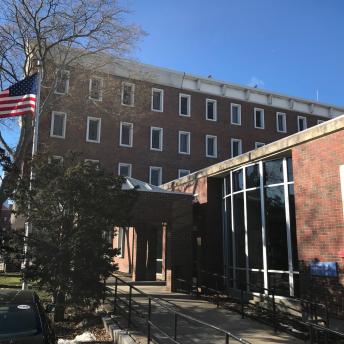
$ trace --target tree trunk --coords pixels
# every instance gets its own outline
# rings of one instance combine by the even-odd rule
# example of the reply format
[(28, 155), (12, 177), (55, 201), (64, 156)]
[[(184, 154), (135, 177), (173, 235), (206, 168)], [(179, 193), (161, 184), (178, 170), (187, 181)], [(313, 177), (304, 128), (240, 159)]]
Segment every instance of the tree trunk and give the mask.
[(64, 321), (65, 307), (65, 293), (61, 291), (58, 291), (56, 297), (56, 302), (54, 316), (54, 320), (55, 322)]

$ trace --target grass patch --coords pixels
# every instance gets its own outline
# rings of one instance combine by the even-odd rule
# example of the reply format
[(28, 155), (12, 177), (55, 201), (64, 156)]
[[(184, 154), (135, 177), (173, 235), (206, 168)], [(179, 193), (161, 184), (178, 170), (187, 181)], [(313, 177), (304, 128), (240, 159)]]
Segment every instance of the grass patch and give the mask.
[[(21, 273), (0, 273), (0, 286), (16, 287), (21, 288), (22, 280), (22, 278)], [(42, 302), (51, 302), (51, 294), (44, 290), (38, 289), (35, 284), (31, 283), (29, 283), (29, 289), (33, 290), (37, 293), (40, 298)]]

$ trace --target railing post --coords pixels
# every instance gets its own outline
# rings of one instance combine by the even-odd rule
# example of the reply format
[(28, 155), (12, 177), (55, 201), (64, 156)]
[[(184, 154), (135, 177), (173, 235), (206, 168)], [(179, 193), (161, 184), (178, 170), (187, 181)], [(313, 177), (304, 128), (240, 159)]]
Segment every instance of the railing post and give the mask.
[(228, 333), (226, 333), (225, 340), (225, 344), (229, 344), (229, 337)]
[(310, 344), (314, 344), (313, 332), (313, 328), (311, 323), (309, 326), (310, 326), (310, 330), (309, 328), (310, 334)]
[(174, 318), (174, 339), (176, 342), (177, 338), (177, 320), (178, 322), (177, 317), (177, 313), (175, 313)]
[(128, 328), (130, 328), (131, 322), (131, 311), (132, 295), (132, 287), (130, 284), (129, 289), (129, 305), (128, 320)]
[(117, 298), (118, 280), (116, 276), (115, 279), (115, 289), (114, 304), (114, 314), (116, 313), (117, 309)]
[(150, 332), (151, 328), (150, 324), (151, 318), (151, 299), (149, 296), (148, 301), (148, 313), (147, 330), (147, 344), (150, 344), (151, 334)]
[(241, 309), (242, 319), (244, 319), (244, 297), (243, 290), (241, 287)]
[(272, 293), (273, 309), (273, 315), (274, 329), (275, 334), (277, 331), (277, 326), (276, 311), (275, 294), (275, 289), (272, 289)]

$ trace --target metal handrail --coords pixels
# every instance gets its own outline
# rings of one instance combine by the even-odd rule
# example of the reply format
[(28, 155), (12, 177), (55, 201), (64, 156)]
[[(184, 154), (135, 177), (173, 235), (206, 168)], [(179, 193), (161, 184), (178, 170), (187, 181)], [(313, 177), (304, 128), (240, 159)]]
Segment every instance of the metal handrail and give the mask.
[[(189, 315), (183, 313), (172, 308), (163, 303), (164, 300), (156, 297), (152, 297), (134, 286), (129, 282), (127, 282), (121, 278), (116, 275), (112, 275), (115, 279), (115, 287), (114, 310), (116, 313), (117, 307), (118, 281), (125, 285), (129, 287), (128, 317), (128, 328), (130, 328), (131, 322), (131, 314), (132, 290), (134, 290), (148, 299), (148, 306), (147, 333), (147, 343), (150, 343), (151, 337), (151, 327), (153, 327), (166, 336), (176, 344), (182, 344), (177, 340), (178, 318), (180, 318), (207, 327), (219, 332), (225, 336), (225, 343), (228, 344), (230, 338), (242, 343), (246, 344), (250, 344), (250, 342), (236, 336), (228, 331), (222, 329), (218, 327), (195, 318)], [(157, 304), (164, 309), (170, 312), (174, 315), (174, 336), (172, 337), (163, 331), (157, 324), (153, 323), (151, 319), (152, 307), (152, 302)], [(106, 289), (112, 293), (113, 289), (108, 288)]]

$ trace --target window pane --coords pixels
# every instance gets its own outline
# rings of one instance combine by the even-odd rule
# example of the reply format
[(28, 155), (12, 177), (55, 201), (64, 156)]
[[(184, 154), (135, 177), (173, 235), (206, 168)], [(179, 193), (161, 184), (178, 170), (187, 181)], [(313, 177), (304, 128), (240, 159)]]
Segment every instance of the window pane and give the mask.
[(268, 278), (269, 288), (274, 288), (276, 292), (277, 295), (286, 296), (290, 296), (289, 281), (289, 276), (288, 274), (278, 273), (268, 273)]
[(247, 188), (259, 187), (260, 185), (259, 164), (254, 164), (256, 165), (253, 165), (246, 167), (246, 188), (249, 189)]
[(215, 139), (211, 137), (208, 137), (207, 140), (207, 155), (209, 156), (213, 156), (215, 155), (215, 151), (214, 144)]
[(97, 99), (97, 100), (101, 98), (101, 80), (99, 79), (91, 79), (91, 90), (90, 95), (92, 99)]
[(152, 132), (152, 148), (157, 149), (161, 149), (161, 131), (157, 129), (153, 129)]
[(119, 174), (122, 176), (126, 177), (130, 177), (130, 166), (128, 165), (120, 165), (120, 169)]
[(229, 266), (233, 266), (233, 259), (232, 240), (232, 232), (231, 213), (231, 197), (229, 197), (225, 199), (226, 205), (226, 212), (227, 232), (227, 244), (228, 260), (228, 264)]
[(273, 184), (282, 183), (283, 181), (283, 168), (282, 159), (278, 159), (280, 160), (276, 160), (265, 162), (264, 165), (264, 177), (265, 185), (269, 185)]
[(235, 237), (236, 257), (236, 267), (245, 267), (246, 263), (245, 246), (245, 237), (244, 214), (244, 204), (243, 193), (233, 195), (233, 200), (234, 222)]
[(183, 177), (191, 173), (190, 172), (189, 170), (188, 170), (179, 170), (179, 178)]
[(214, 103), (210, 101), (208, 101), (207, 104), (207, 114), (209, 119), (214, 119)]
[(249, 268), (263, 268), (263, 255), (262, 234), (261, 211), (261, 205), (260, 190), (258, 189), (256, 190), (248, 191), (246, 195), (247, 203), (247, 219), (248, 241), (249, 263)]
[(156, 110), (161, 110), (161, 91), (153, 91), (153, 109)]
[(67, 84), (69, 76), (69, 73), (66, 71), (61, 70), (63, 71), (57, 71), (56, 82), (56, 86), (55, 91), (59, 93), (63, 93), (63, 94), (67, 92)]
[(53, 135), (58, 136), (63, 136), (64, 120), (64, 115), (60, 114), (54, 114), (53, 134)]
[(123, 104), (128, 105), (132, 105), (133, 103), (132, 95), (133, 91), (133, 86), (131, 85), (123, 85)]
[(181, 97), (181, 105), (180, 103), (181, 109), (181, 114), (184, 115), (188, 115), (188, 97)]
[(188, 134), (181, 134), (180, 137), (180, 151), (184, 153), (188, 153), (189, 149), (188, 148)]
[(151, 178), (150, 176), (151, 183), (152, 185), (156, 185), (156, 186), (160, 185), (160, 176), (161, 170), (159, 169), (151, 169), (150, 174), (151, 172)]
[(250, 279), (250, 290), (251, 292), (264, 293), (264, 277), (263, 272), (254, 271), (250, 271), (249, 273)]
[(290, 182), (294, 180), (293, 177), (293, 173), (292, 158), (287, 158), (287, 178), (288, 182)]
[(241, 168), (239, 171), (232, 172), (234, 173), (232, 175), (233, 179), (233, 192), (243, 190), (243, 172)]
[(238, 106), (232, 106), (232, 123), (238, 124), (240, 123), (239, 116), (239, 110)]
[(235, 157), (241, 154), (241, 142), (239, 141), (232, 141), (232, 157)]
[(121, 142), (122, 144), (126, 145), (130, 145), (130, 135), (131, 127), (128, 125), (122, 125)]
[(291, 243), (292, 252), (293, 266), (294, 271), (298, 271), (299, 267), (298, 260), (297, 237), (296, 232), (296, 222), (295, 203), (294, 190), (294, 186), (295, 185), (291, 184), (288, 187), (289, 198), (290, 220)]
[(267, 254), (268, 260), (268, 269), (288, 271), (288, 258), (287, 239), (286, 228), (285, 207), (284, 186), (280, 186), (265, 188), (265, 197), (266, 219)]
[(278, 116), (278, 130), (281, 131), (285, 131), (284, 124), (284, 116), (280, 114)]
[(93, 120), (89, 120), (89, 125), (88, 138), (89, 140), (98, 141), (98, 129), (99, 121)]
[(256, 112), (256, 118), (255, 116), (256, 122), (256, 127), (261, 128), (263, 126), (262, 121), (262, 111), (258, 110)]

